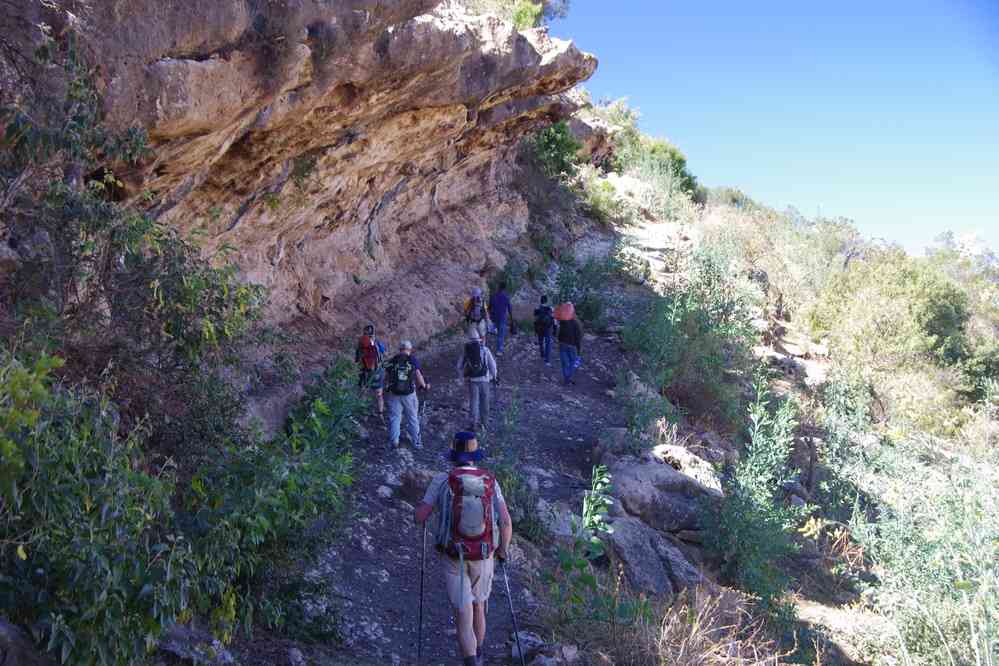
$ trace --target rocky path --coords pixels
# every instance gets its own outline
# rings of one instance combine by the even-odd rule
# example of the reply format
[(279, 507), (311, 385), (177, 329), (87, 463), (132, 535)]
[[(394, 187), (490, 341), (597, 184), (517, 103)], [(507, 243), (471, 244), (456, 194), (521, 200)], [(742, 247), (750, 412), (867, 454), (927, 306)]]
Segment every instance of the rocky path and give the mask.
[[(371, 418), (364, 449), (359, 452), (361, 475), (354, 489), (354, 513), (345, 523), (346, 533), (324, 554), (319, 574), (335, 581), (334, 602), (339, 609), (346, 643), (337, 663), (376, 664), (416, 664), (416, 655), (421, 533), (412, 520), (413, 506), (424, 489), (428, 471), (444, 471), (449, 468), (443, 457), (453, 433), (468, 424), (464, 386), (453, 369), (461, 348), (461, 338), (453, 337), (417, 352), (433, 390), (425, 398), (424, 449), (415, 451), (404, 439), (401, 451), (388, 452), (386, 429)], [(553, 529), (565, 528), (567, 508), (575, 508), (589, 482), (590, 452), (600, 429), (621, 419), (608, 391), (615, 383), (619, 343), (614, 336), (587, 336), (583, 350), (584, 361), (575, 386), (563, 387), (557, 359), (547, 368), (539, 358), (533, 333), (515, 335), (498, 361), (501, 384), (494, 398), (491, 444), (499, 447), (497, 431), (509, 429), (503, 438), (503, 455), (513, 458), (542, 499), (556, 510), (548, 512)], [(444, 592), (441, 565), (428, 547), (424, 607), (424, 664), (458, 664), (453, 617)], [(488, 664), (508, 663), (512, 628), (504, 582), (498, 570), (488, 617)], [(521, 630), (536, 625), (534, 597), (523, 583), (531, 564), (524, 548), (516, 548), (508, 571)]]

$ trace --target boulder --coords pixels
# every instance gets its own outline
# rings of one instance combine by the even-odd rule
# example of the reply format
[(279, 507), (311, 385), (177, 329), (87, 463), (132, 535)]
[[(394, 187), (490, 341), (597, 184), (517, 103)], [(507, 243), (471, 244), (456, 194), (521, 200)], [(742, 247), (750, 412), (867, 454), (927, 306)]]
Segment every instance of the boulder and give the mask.
[(516, 634), (511, 634), (511, 657), (516, 661), (521, 661), (521, 655), (520, 649), (522, 649), (524, 659), (532, 658), (538, 651), (546, 645), (545, 641), (536, 633), (527, 631), (520, 631)]
[(699, 570), (690, 563), (679, 548), (666, 538), (663, 534), (634, 518), (614, 518), (611, 523), (613, 530), (606, 538), (611, 548), (624, 567), (624, 573), (633, 590), (654, 596), (671, 595), (684, 589), (696, 587), (707, 582)]
[(0, 666), (54, 666), (54, 661), (36, 649), (34, 643), (24, 631), (0, 618)]
[(411, 468), (406, 470), (400, 475), (401, 487), (399, 492), (402, 498), (415, 504), (422, 500), (429, 485), (436, 473), (431, 470), (419, 468)]
[(575, 533), (573, 526), (581, 524), (581, 518), (573, 512), (569, 505), (563, 501), (556, 501), (551, 503), (539, 497), (537, 504), (538, 519), (543, 523), (547, 531), (554, 537), (565, 540), (573, 538)]
[(580, 659), (579, 649), (575, 645), (552, 644), (543, 647), (538, 650), (528, 662), (529, 666), (565, 666), (579, 663)]
[(721, 496), (719, 492), (702, 484), (695, 479), (650, 456), (639, 458), (629, 456), (616, 460), (608, 469), (612, 479), (614, 493), (627, 513), (640, 519), (650, 526), (665, 532), (700, 529), (704, 503), (716, 500)]
[(679, 445), (661, 444), (653, 448), (651, 455), (657, 460), (672, 467), (677, 471), (689, 477), (705, 488), (709, 494), (720, 497), (722, 493), (721, 478), (712, 465), (697, 455), (691, 450)]
[(222, 644), (209, 633), (195, 626), (180, 624), (174, 624), (161, 639), (159, 645), (160, 650), (168, 653), (182, 660), (198, 664), (206, 664), (210, 666), (229, 666), (237, 663), (230, 652), (223, 648)]

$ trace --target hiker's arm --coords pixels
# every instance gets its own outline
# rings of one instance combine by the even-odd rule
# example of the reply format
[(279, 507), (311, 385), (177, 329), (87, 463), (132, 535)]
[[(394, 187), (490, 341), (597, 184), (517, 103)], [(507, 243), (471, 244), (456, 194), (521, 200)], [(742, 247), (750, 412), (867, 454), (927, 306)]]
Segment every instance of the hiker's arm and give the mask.
[(512, 539), (512, 521), (507, 507), (505, 502), (499, 504), (500, 547), (501, 558), (505, 559)]
[(429, 518), (433, 511), (434, 506), (421, 501), (416, 507), (414, 511), (414, 519), (417, 524), (422, 524)]
[(429, 390), (430, 384), (424, 380), (421, 370), (416, 370), (414, 375), (416, 380), (417, 386), (425, 390)]
[(498, 377), (497, 367), (496, 363), (495, 358), (490, 351), (486, 356), (487, 363), (488, 379), (494, 382)]

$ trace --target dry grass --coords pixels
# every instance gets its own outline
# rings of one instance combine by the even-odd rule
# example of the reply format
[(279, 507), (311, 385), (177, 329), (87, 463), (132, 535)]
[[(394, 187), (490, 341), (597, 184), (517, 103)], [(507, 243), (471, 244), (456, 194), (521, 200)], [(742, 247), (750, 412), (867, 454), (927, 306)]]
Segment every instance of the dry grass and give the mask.
[(663, 617), (656, 643), (657, 664), (661, 666), (682, 666), (764, 664), (777, 664), (786, 655), (779, 650), (777, 644), (767, 636), (764, 623), (751, 615), (744, 597), (733, 591), (723, 590), (719, 595), (698, 591), (691, 595), (682, 595)]
[(700, 589), (682, 593), (672, 603), (653, 607), (652, 620), (624, 624), (590, 621), (578, 621), (570, 624), (562, 623), (552, 629), (560, 642), (578, 644), (591, 663), (609, 666), (744, 666), (782, 663), (791, 652), (784, 652), (769, 635), (764, 621), (753, 616), (749, 600), (739, 592), (725, 589), (715, 590)]

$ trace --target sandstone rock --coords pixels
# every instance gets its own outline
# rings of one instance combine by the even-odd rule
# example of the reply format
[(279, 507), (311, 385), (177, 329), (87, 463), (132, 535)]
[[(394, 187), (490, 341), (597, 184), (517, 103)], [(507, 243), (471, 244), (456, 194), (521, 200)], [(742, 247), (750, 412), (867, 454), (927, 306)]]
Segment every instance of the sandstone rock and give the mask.
[(660, 444), (653, 448), (651, 453), (654, 458), (672, 467), (683, 474), (691, 478), (714, 494), (720, 497), (722, 492), (722, 488), (720, 476), (709, 463), (687, 448), (678, 445)]
[(247, 3), (243, 0), (196, 3), (140, 0), (127, 3), (94, 3), (81, 19), (83, 46), (92, 46), (110, 125), (145, 127), (155, 156), (125, 178), (127, 191), (138, 204), (143, 191), (156, 193), (148, 211), (163, 221), (187, 231), (203, 230), (207, 250), (230, 243), (246, 277), (271, 288), (271, 318), (281, 321), (307, 313), (340, 332), (372, 318), (409, 331), (406, 337), (423, 337), (457, 319), (460, 293), (488, 267), (503, 267), (505, 248), (527, 228), (527, 203), (514, 189), (516, 144), (531, 129), (572, 114), (579, 104), (562, 93), (592, 74), (597, 60), (542, 30), (522, 31), (491, 16), (470, 16), (438, 0), (353, 0), (349, 2)]
[(53, 666), (55, 662), (46, 655), (37, 650), (29, 636), (19, 628), (0, 619), (0, 665), (23, 666)]
[(705, 578), (665, 536), (634, 518), (615, 518), (612, 522), (613, 531), (607, 536), (608, 543), (623, 564), (626, 577), (634, 590), (652, 595), (669, 595), (705, 582)]
[(20, 256), (5, 242), (0, 241), (0, 276), (14, 272), (20, 266)]
[(289, 649), (288, 656), (288, 662), (289, 666), (306, 666), (306, 660), (301, 650), (293, 647)]
[(611, 459), (634, 452), (635, 443), (631, 434), (627, 428), (619, 427), (610, 427), (603, 430), (599, 435), (593, 450), (592, 459), (599, 464), (605, 464)]
[(545, 646), (545, 641), (535, 633), (527, 631), (519, 631), (516, 635), (511, 633), (511, 657), (518, 662), (521, 658), (521, 654), (518, 648), (518, 638), (519, 640), (519, 647), (523, 649), (524, 659), (529, 659), (541, 648)]
[(196, 627), (182, 624), (174, 624), (160, 640), (159, 648), (164, 651), (178, 658), (200, 664), (208, 664), (212, 666), (228, 666), (236, 663), (231, 653), (222, 646), (221, 642), (217, 640), (209, 633)]
[(550, 503), (539, 497), (537, 504), (537, 512), (539, 520), (544, 524), (548, 532), (557, 538), (566, 539), (572, 539), (574, 535), (573, 524), (579, 525), (581, 521), (580, 517), (574, 513), (567, 503), (560, 501)]
[(704, 503), (717, 498), (717, 493), (667, 464), (633, 457), (625, 457), (614, 462), (608, 469), (613, 481), (614, 493), (627, 513), (639, 518), (652, 527), (667, 532), (674, 532), (699, 528)]
[(414, 503), (421, 501), (427, 489), (435, 474), (432, 470), (413, 468), (403, 471), (400, 477), (402, 484), (399, 492), (401, 497)]

